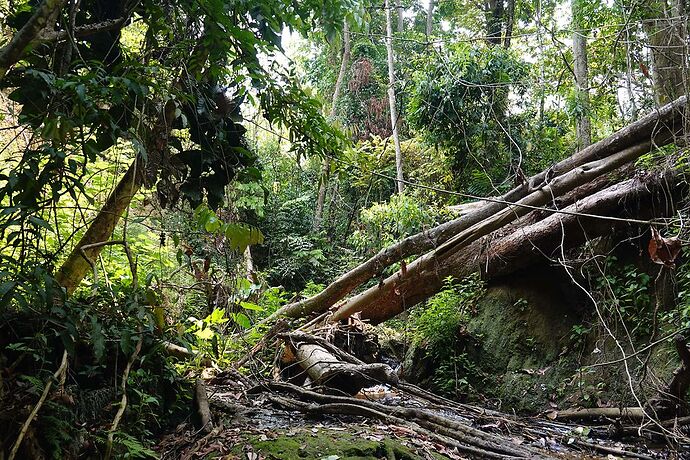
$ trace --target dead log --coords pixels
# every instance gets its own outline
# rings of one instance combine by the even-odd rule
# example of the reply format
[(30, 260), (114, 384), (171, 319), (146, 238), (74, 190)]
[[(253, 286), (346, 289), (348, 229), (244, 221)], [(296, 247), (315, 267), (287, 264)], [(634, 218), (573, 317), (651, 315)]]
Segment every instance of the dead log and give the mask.
[(331, 351), (321, 345), (305, 342), (293, 344), (297, 362), (307, 374), (313, 383), (343, 394), (353, 395), (359, 392), (362, 388), (379, 384), (398, 384), (397, 374), (387, 365), (382, 363), (366, 364), (358, 364), (344, 361), (335, 356)]
[(631, 407), (617, 408), (614, 407), (610, 408), (584, 408), (550, 412), (548, 417), (557, 420), (589, 420), (601, 418), (616, 419), (639, 420), (645, 418), (645, 412), (643, 408), (639, 407)]
[(316, 312), (325, 311), (365, 282), (381, 273), (385, 268), (410, 256), (421, 254), (439, 246), (455, 235), (507, 208), (509, 203), (515, 202), (544, 187), (553, 179), (587, 163), (608, 157), (628, 148), (642, 143), (663, 146), (673, 141), (674, 137), (682, 133), (685, 106), (688, 102), (684, 96), (671, 103), (664, 106), (602, 140), (561, 161), (550, 168), (541, 172), (497, 199), (491, 199), (479, 208), (457, 218), (426, 231), (408, 237), (380, 251), (368, 260), (341, 276), (319, 293), (311, 297), (285, 305), (267, 319), (269, 321), (279, 316), (300, 317)]
[(677, 171), (667, 171), (666, 173), (631, 179), (612, 186), (585, 198), (546, 218), (530, 225), (516, 227), (485, 236), (459, 249), (442, 251), (441, 253), (431, 252), (409, 264), (405, 273), (396, 273), (379, 284), (345, 301), (332, 315), (333, 322), (361, 311), (361, 317), (377, 324), (395, 316), (404, 310), (425, 300), (440, 290), (446, 277), (451, 276), (461, 279), (477, 271), (486, 279), (510, 274), (555, 254), (560, 258), (560, 250), (578, 246), (589, 238), (610, 234), (612, 230), (625, 224), (625, 220), (612, 220), (604, 218), (626, 216), (626, 209), (633, 209), (658, 215), (664, 215), (670, 211), (664, 207), (654, 212), (658, 205), (658, 195), (665, 199), (662, 190), (666, 187), (678, 190), (680, 186)]

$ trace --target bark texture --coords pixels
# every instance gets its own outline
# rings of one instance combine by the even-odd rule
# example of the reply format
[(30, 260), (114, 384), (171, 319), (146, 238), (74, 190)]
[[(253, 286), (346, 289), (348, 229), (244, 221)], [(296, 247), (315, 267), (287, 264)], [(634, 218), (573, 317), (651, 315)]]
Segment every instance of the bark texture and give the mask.
[(64, 6), (67, 0), (44, 0), (26, 23), (12, 38), (9, 43), (0, 50), (0, 80), (4, 77), (8, 70), (20, 60), (21, 60), (27, 48), (39, 38), (39, 35), (48, 25), (49, 20)]
[(683, 0), (672, 0), (668, 3), (664, 0), (652, 0), (645, 6), (650, 17), (643, 23), (648, 36), (652, 57), (652, 69), (655, 97), (658, 104), (665, 104), (674, 99), (687, 93), (688, 49), (686, 42), (687, 34), (687, 19)]
[(433, 32), (433, 19), (435, 3), (435, 0), (430, 0), (427, 7), (426, 26), (426, 31), (427, 41), (429, 42)]
[(592, 135), (591, 130), (590, 108), (588, 68), (587, 45), (587, 40), (582, 25), (582, 13), (580, 10), (580, 0), (571, 0), (572, 15), (573, 37), (573, 51), (574, 65), (573, 65), (576, 93), (579, 109), (576, 115), (576, 127), (577, 149), (579, 150), (591, 144)]

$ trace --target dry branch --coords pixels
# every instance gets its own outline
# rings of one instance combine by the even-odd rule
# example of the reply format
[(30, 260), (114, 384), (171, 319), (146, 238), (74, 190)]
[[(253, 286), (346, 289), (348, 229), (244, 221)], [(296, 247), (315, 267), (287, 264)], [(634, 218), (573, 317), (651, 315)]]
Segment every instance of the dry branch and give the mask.
[(484, 205), (458, 218), (418, 234), (406, 238), (380, 251), (368, 260), (341, 276), (319, 293), (311, 297), (286, 305), (269, 317), (266, 322), (280, 316), (301, 317), (312, 313), (325, 311), (365, 282), (381, 273), (385, 268), (410, 256), (421, 254), (437, 247), (459, 233), (507, 208), (509, 204), (518, 201), (548, 185), (553, 179), (587, 163), (608, 157), (638, 144), (646, 144), (659, 147), (667, 144), (682, 131), (684, 112), (687, 101), (685, 97), (681, 97), (672, 103), (664, 106), (606, 138), (561, 161), (550, 168), (532, 177), (528, 181), (496, 199), (488, 199)]
[(588, 420), (601, 418), (637, 420), (641, 420), (646, 416), (642, 407), (634, 407), (614, 408), (585, 408), (557, 411), (551, 413), (555, 420)]

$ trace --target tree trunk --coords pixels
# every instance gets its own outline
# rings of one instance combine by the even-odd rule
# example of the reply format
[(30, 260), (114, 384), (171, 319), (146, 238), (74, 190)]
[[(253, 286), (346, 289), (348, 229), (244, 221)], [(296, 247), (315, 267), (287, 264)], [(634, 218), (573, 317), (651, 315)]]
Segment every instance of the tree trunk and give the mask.
[(504, 10), (503, 0), (488, 0), (485, 7), (486, 27), (486, 38), (487, 44), (491, 47), (500, 45), (502, 40), (502, 34)]
[(403, 193), (404, 189), (404, 183), (402, 157), (398, 131), (399, 123), (396, 107), (395, 83), (394, 57), (392, 39), (392, 24), (390, 0), (386, 0), (385, 4), (386, 14), (386, 23), (387, 29), (386, 40), (389, 82), (388, 94), (392, 132), (392, 136), (394, 141), (396, 156), (396, 184), (398, 193)]
[(609, 234), (615, 226), (624, 226), (624, 222), (591, 217), (592, 214), (614, 217), (623, 216), (626, 209), (651, 210), (657, 201), (664, 202), (668, 186), (677, 189), (678, 172), (670, 171), (659, 177), (648, 177), (643, 180), (636, 178), (622, 182), (585, 198), (565, 208), (563, 213), (556, 213), (530, 225), (505, 230), (499, 234), (488, 235), (459, 250), (430, 253), (408, 265), (405, 273), (396, 273), (381, 283), (346, 301), (330, 318), (333, 322), (361, 311), (361, 318), (378, 324), (427, 299), (442, 289), (445, 278), (449, 276), (460, 279), (479, 271), (484, 279), (507, 275), (550, 257), (561, 258), (560, 251), (577, 246), (589, 239)]
[[(339, 99), (348, 65), (350, 58), (351, 51), (349, 25), (345, 20), (343, 27), (343, 53), (340, 67), (333, 94), (329, 118), (332, 122), (335, 118), (337, 113), (337, 103)], [(325, 199), (329, 180), (330, 166), (330, 158), (326, 157), (323, 160), (315, 213), (313, 225), (313, 231), (318, 232), (322, 224)]]
[(404, 28), (404, 10), (402, 4), (402, 0), (396, 0), (397, 20), (398, 20), (397, 25), (397, 31), (399, 34), (403, 32)]
[(655, 146), (666, 145), (669, 141), (669, 133), (675, 133), (681, 129), (686, 98), (682, 97), (674, 102), (657, 110), (602, 140), (561, 161), (550, 168), (532, 177), (526, 182), (493, 201), (488, 201), (482, 206), (472, 212), (428, 230), (408, 237), (380, 251), (374, 256), (341, 276), (319, 293), (309, 298), (284, 306), (271, 316), (269, 320), (279, 316), (301, 317), (312, 313), (325, 311), (363, 283), (381, 273), (387, 267), (408, 257), (426, 252), (439, 246), (458, 233), (494, 215), (507, 207), (508, 203), (515, 202), (540, 189), (551, 180), (591, 161), (608, 157), (626, 148), (646, 140), (652, 140)]
[(651, 17), (643, 22), (647, 33), (652, 54), (652, 66), (655, 98), (659, 106), (687, 93), (686, 80), (688, 52), (685, 40), (687, 35), (685, 11), (683, 0), (671, 0), (670, 8), (665, 0), (654, 0), (647, 7)]
[(362, 388), (383, 383), (396, 384), (398, 381), (397, 376), (389, 366), (383, 363), (365, 364), (357, 364), (343, 361), (321, 345), (313, 343), (299, 343), (294, 346), (294, 353), (300, 366), (303, 368), (314, 384), (323, 386), (341, 393), (352, 395), (357, 394)]
[(511, 44), (513, 29), (514, 29), (515, 15), (515, 0), (507, 0), (506, 6), (505, 17), (505, 23), (504, 48), (509, 49)]
[(130, 166), (116, 187), (108, 198), (96, 217), (90, 224), (87, 230), (60, 268), (55, 277), (57, 281), (66, 291), (67, 296), (71, 295), (91, 269), (91, 265), (88, 260), (95, 261), (102, 250), (103, 246), (92, 247), (83, 251), (82, 247), (104, 242), (109, 240), (122, 215), (128, 207), (133, 197), (138, 191), (142, 184), (141, 164), (135, 160)]
[(583, 0), (571, 0), (573, 35), (573, 47), (575, 87), (578, 109), (576, 113), (576, 128), (577, 150), (581, 150), (591, 144), (591, 132), (590, 101), (588, 89), (589, 85), (588, 78), (587, 40), (582, 28), (582, 15), (584, 14), (580, 9), (580, 2)]
[(67, 0), (44, 0), (34, 13), (20, 30), (15, 34), (7, 45), (0, 49), (0, 80), (4, 77), (8, 70), (22, 58), (25, 51), (34, 41), (38, 39), (39, 34), (47, 27), (49, 19), (53, 17), (64, 5)]
[[(56, 274), (56, 281), (65, 289), (67, 297), (71, 295), (76, 289), (89, 271), (91, 266), (85, 256), (92, 261), (96, 260), (104, 246), (91, 246), (108, 241), (111, 237), (122, 215), (128, 208), (133, 197), (145, 182), (147, 173), (152, 172), (139, 159), (135, 159), (86, 231)], [(167, 141), (170, 128), (174, 120), (175, 104), (170, 101), (159, 115), (157, 123), (145, 139), (149, 158), (164, 158), (163, 150), (167, 148)], [(81, 249), (90, 246), (87, 250)]]
[(426, 24), (426, 34), (427, 42), (430, 42), (433, 31), (433, 16), (434, 12), (435, 0), (429, 0), (427, 9)]

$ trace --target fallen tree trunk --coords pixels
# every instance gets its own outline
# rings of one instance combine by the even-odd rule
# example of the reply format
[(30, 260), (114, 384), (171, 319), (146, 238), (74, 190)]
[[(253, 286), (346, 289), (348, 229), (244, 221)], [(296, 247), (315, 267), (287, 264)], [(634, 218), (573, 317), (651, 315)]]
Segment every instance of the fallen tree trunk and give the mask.
[(314, 384), (320, 385), (343, 394), (353, 395), (358, 393), (362, 388), (379, 384), (398, 384), (398, 377), (389, 366), (383, 363), (365, 364), (357, 364), (350, 362), (345, 362), (322, 345), (306, 342), (297, 343), (291, 342), (298, 363), (308, 375)]
[[(610, 234), (613, 227), (624, 225), (625, 220), (610, 219), (625, 215), (626, 209), (635, 209), (644, 213), (653, 211), (659, 203), (659, 196), (663, 199), (667, 198), (663, 191), (663, 187), (679, 188), (677, 171), (668, 171), (663, 174), (631, 179), (612, 186), (585, 198), (544, 219), (532, 224), (503, 231), (501, 235), (491, 234), (474, 241), (465, 247), (438, 252), (431, 252), (409, 264), (405, 273), (396, 273), (379, 284), (345, 301), (332, 315), (331, 320), (336, 321), (361, 311), (361, 318), (378, 324), (425, 300), (440, 290), (446, 277), (451, 276), (459, 280), (479, 270), (485, 279), (509, 274), (552, 255), (556, 250), (578, 246), (589, 238)], [(662, 206), (658, 214), (665, 214), (669, 211)]]
[(437, 247), (459, 233), (507, 208), (511, 204), (541, 189), (553, 179), (587, 163), (613, 155), (632, 146), (643, 143), (659, 146), (667, 145), (682, 130), (684, 110), (688, 101), (682, 97), (672, 103), (664, 106), (602, 140), (561, 161), (547, 170), (541, 172), (497, 199), (488, 199), (484, 205), (460, 217), (423, 232), (408, 237), (380, 251), (374, 256), (341, 276), (319, 293), (311, 297), (285, 305), (264, 321), (270, 321), (279, 316), (300, 317), (316, 312), (325, 311), (365, 282), (381, 273), (385, 268), (410, 256), (421, 254)]

